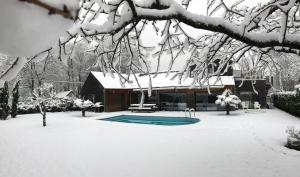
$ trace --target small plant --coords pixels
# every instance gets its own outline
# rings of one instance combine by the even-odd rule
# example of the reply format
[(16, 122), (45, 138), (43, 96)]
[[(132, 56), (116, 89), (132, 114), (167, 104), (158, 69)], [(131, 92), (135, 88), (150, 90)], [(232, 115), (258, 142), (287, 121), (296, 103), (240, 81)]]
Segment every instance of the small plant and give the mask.
[(94, 105), (91, 101), (87, 100), (77, 99), (74, 101), (74, 104), (80, 108), (81, 108), (82, 112), (82, 117), (85, 117), (85, 113), (86, 109), (94, 106)]
[(286, 133), (288, 134), (287, 141), (287, 145), (285, 145), (289, 148), (294, 149), (300, 151), (300, 129), (295, 129), (295, 127), (293, 126), (286, 128)]
[(217, 98), (218, 98), (215, 102), (215, 104), (219, 105), (223, 107), (225, 107), (226, 111), (226, 114), (229, 115), (230, 113), (230, 107), (238, 108), (238, 106), (241, 102), (241, 101), (236, 95), (232, 95), (231, 91), (230, 89), (226, 89), (222, 94), (223, 95), (218, 95)]

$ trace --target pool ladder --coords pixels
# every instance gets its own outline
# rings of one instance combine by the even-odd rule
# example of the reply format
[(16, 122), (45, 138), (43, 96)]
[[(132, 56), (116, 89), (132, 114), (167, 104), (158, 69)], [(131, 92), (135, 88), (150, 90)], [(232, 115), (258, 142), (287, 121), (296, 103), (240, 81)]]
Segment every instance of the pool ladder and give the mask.
[(191, 115), (192, 117), (192, 111), (194, 114), (194, 118), (195, 116), (195, 109), (193, 108), (186, 108), (185, 111), (185, 116), (187, 119), (187, 111), (189, 113), (189, 117), (192, 118)]

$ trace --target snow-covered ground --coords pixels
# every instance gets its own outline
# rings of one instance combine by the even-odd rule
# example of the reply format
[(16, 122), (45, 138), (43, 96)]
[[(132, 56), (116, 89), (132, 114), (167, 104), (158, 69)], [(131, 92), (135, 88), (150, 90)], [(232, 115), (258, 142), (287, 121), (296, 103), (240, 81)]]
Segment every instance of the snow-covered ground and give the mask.
[[(197, 177), (201, 176), (210, 177), (299, 177), (300, 152), (285, 148), (286, 135), (285, 131), (286, 127), (293, 125), (300, 128), (300, 119), (294, 117), (279, 110), (274, 109), (263, 112), (256, 112), (246, 113), (242, 111), (232, 112), (231, 116), (226, 116), (224, 112), (197, 112), (196, 116), (202, 120), (197, 124), (179, 126), (168, 126), (133, 124), (103, 121), (97, 119), (120, 114), (132, 114), (128, 112), (108, 113), (95, 113), (87, 112), (87, 118), (81, 118), (81, 112), (57, 113), (48, 113), (47, 127), (42, 127), (42, 120), (40, 114), (19, 115), (18, 118), (6, 121), (0, 121), (0, 177), (119, 177), (123, 176), (134, 177)], [(150, 115), (184, 116), (184, 112), (157, 112)]]

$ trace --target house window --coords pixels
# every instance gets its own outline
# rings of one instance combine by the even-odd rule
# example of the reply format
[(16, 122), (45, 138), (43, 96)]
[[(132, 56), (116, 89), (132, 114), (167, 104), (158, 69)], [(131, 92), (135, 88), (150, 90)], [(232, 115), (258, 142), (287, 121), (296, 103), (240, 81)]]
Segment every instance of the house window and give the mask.
[(206, 93), (197, 93), (195, 94), (196, 100), (195, 98), (196, 104), (196, 109), (197, 111), (218, 110), (218, 108), (216, 104), (215, 103), (216, 99), (217, 101), (217, 95), (219, 95), (218, 93), (214, 93), (210, 94)]
[(182, 111), (186, 109), (187, 105), (187, 98), (186, 93), (161, 93), (160, 96), (160, 106), (161, 110), (170, 111)]
[(240, 92), (240, 97), (239, 97), (242, 102), (248, 102), (249, 107), (252, 108), (254, 103), (255, 100), (256, 102), (256, 99), (254, 97), (253, 92)]
[(154, 92), (150, 94), (152, 95), (149, 97), (148, 94), (145, 94), (145, 103), (154, 104), (156, 103), (156, 93)]

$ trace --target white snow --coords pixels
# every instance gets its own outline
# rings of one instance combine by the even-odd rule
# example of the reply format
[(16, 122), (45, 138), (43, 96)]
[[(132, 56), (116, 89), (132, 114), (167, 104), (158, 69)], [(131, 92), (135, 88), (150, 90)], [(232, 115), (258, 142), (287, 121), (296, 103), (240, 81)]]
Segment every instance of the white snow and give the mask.
[[(265, 110), (265, 112), (260, 111), (248, 113), (241, 111), (232, 112), (232, 116), (227, 116), (222, 112), (197, 112), (196, 116), (202, 120), (197, 124), (179, 126), (165, 126), (121, 123), (96, 120), (98, 119), (121, 114), (133, 114), (129, 112), (107, 113), (95, 113), (87, 112), (87, 118), (81, 118), (81, 112), (59, 113), (47, 113), (47, 127), (43, 127), (40, 114), (20, 115), (16, 118), (6, 121), (0, 121), (0, 176), (15, 177), (97, 177), (101, 176), (114, 177), (197, 177), (201, 176), (210, 177), (252, 177), (256, 176), (263, 177), (298, 177), (300, 155), (298, 151), (288, 149), (283, 146), (287, 137), (285, 131), (287, 126), (300, 127), (300, 119), (294, 117), (279, 110)], [(184, 116), (184, 112), (158, 112), (145, 115)]]
[[(104, 75), (102, 72), (94, 72), (94, 71), (90, 73), (102, 84), (104, 88), (109, 89), (113, 89), (111, 88), (118, 89), (138, 89), (139, 87), (134, 78), (132, 74), (130, 78), (132, 82), (131, 84), (127, 83), (126, 83), (124, 88), (122, 85), (119, 81), (119, 77), (115, 74), (114, 73), (114, 78), (109, 74)], [(166, 77), (166, 73), (160, 73), (155, 78), (153, 74), (152, 76), (151, 74), (152, 83), (152, 87), (154, 88), (179, 87), (191, 87), (192, 81), (193, 83), (193, 78), (188, 78), (184, 80), (183, 80), (181, 84), (178, 82), (178, 78), (172, 80), (173, 76), (177, 73), (171, 73), (167, 76)], [(226, 85), (229, 86), (235, 85), (234, 78), (233, 76), (220, 76), (220, 81), (219, 79), (216, 83), (217, 76), (216, 76), (209, 78), (209, 82), (210, 86), (223, 87)], [(149, 86), (149, 78), (148, 74), (143, 76), (137, 76), (138, 81), (142, 88), (148, 88)], [(208, 83), (205, 83), (204, 86), (208, 86)], [(123, 76), (126, 77), (126, 75)]]
[(71, 91), (65, 91), (57, 93), (54, 97), (57, 98), (68, 98), (72, 97), (73, 91), (69, 90)]
[[(73, 21), (62, 17), (58, 15), (49, 15), (47, 10), (32, 4), (27, 3), (16, 0), (1, 0), (0, 13), (0, 22), (1, 26), (0, 39), (0, 51), (6, 54), (14, 56), (18, 56), (27, 57), (32, 56), (44, 50), (48, 49), (56, 43), (61, 35), (65, 34), (66, 35), (65, 31), (69, 29), (73, 25)], [(70, 10), (74, 10), (73, 8), (76, 1), (73, 1), (72, 6), (68, 6)], [(60, 5), (58, 0), (57, 0), (51, 4)], [(65, 3), (68, 1), (65, 0), (60, 2), (61, 3)], [(71, 5), (68, 2), (67, 5)]]
[(218, 98), (215, 102), (215, 104), (222, 105), (220, 106), (224, 107), (228, 104), (233, 107), (238, 108), (238, 106), (241, 102), (241, 101), (238, 96), (234, 95), (232, 95), (232, 93), (230, 89), (226, 89), (222, 94), (223, 95), (217, 95), (217, 99)]

